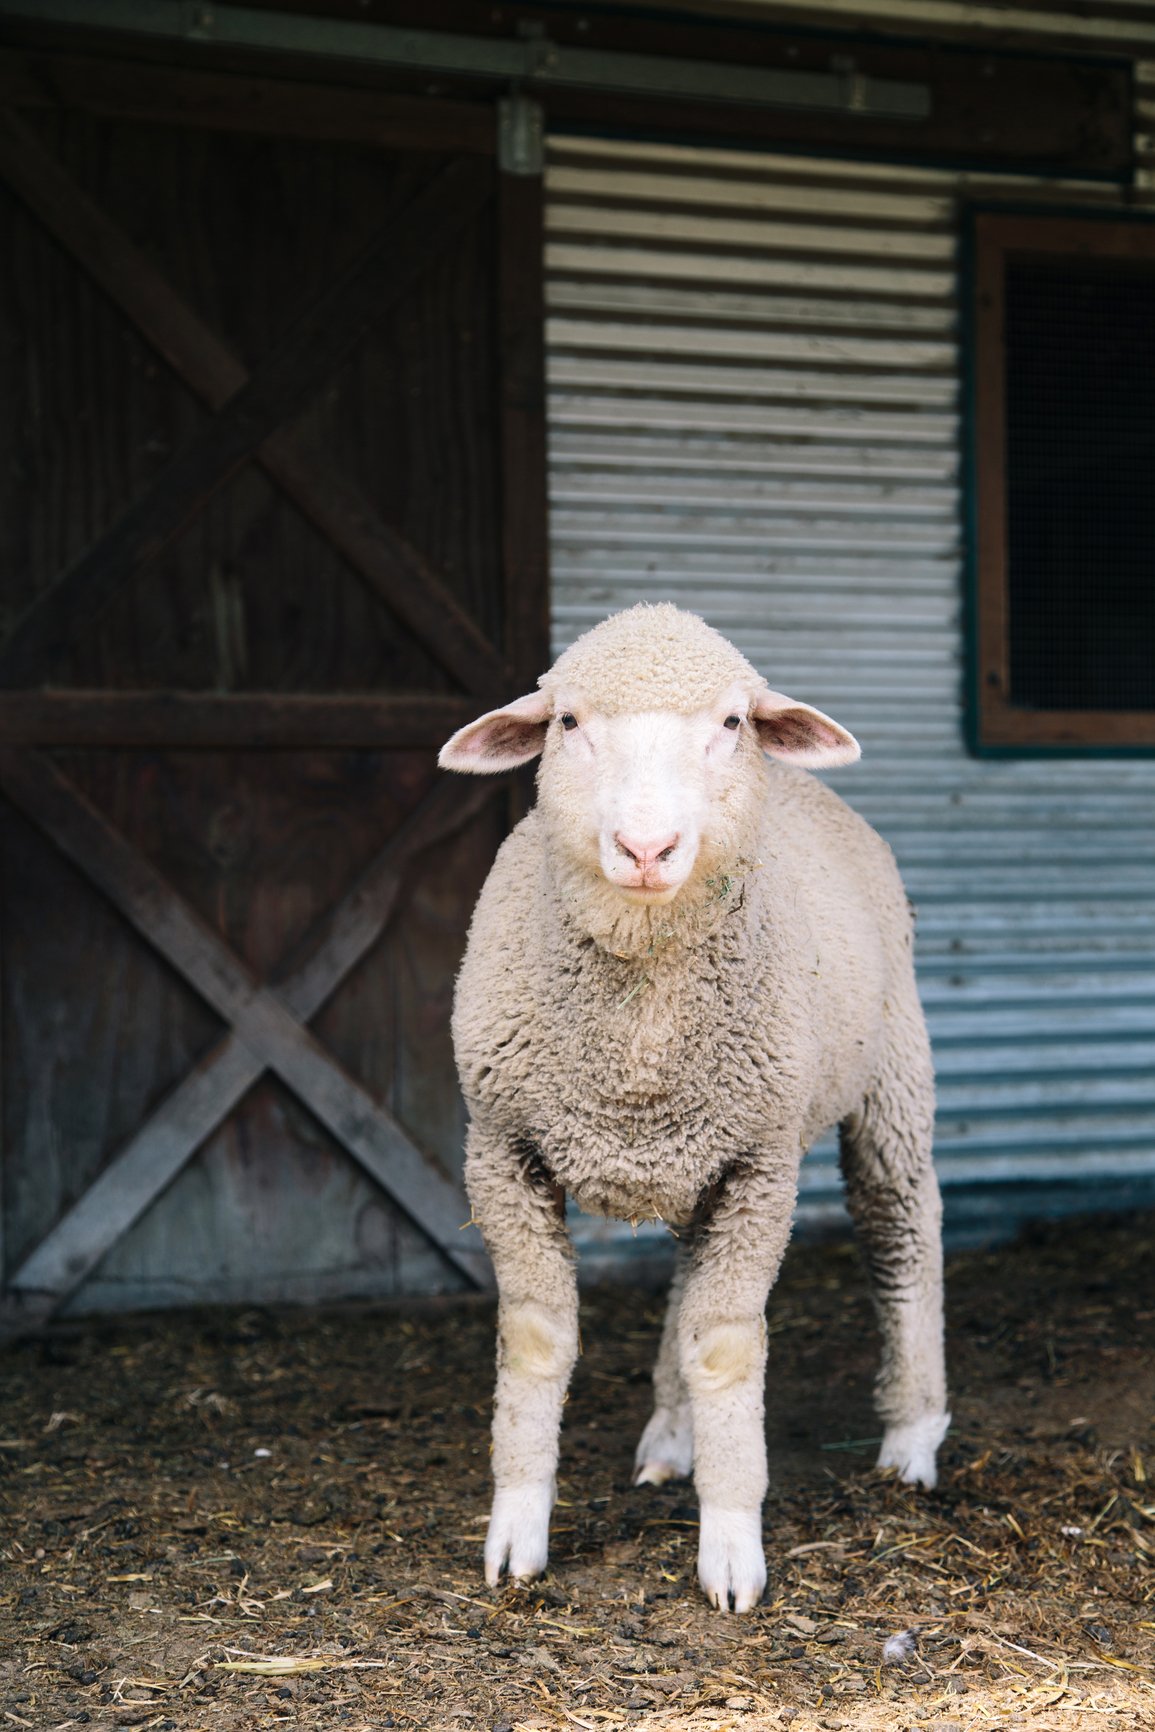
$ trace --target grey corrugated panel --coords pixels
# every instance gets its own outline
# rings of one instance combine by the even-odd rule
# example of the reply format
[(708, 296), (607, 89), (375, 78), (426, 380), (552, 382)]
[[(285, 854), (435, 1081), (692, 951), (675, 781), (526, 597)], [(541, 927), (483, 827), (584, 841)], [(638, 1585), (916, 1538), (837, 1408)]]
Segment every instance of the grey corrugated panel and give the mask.
[(550, 426), (589, 429), (602, 427), (617, 433), (630, 428), (650, 432), (674, 429), (686, 433), (720, 433), (749, 441), (757, 437), (847, 442), (852, 445), (948, 446), (956, 449), (959, 427), (957, 413), (940, 411), (899, 413), (846, 406), (749, 404), (732, 399), (718, 401), (662, 398), (639, 392), (627, 396), (581, 395), (553, 388), (549, 396)]
[(830, 514), (930, 520), (943, 526), (936, 547), (950, 549), (956, 542), (957, 495), (954, 488), (940, 485), (902, 486), (893, 481), (809, 480), (768, 479), (712, 473), (696, 465), (691, 474), (680, 468), (676, 475), (644, 475), (631, 468), (624, 474), (585, 467), (570, 470), (566, 477), (554, 477), (550, 498), (555, 507), (586, 508), (608, 514), (662, 507), (707, 512), (763, 511), (781, 514), (801, 508), (811, 517)]
[[(957, 400), (957, 383), (952, 376), (929, 372), (925, 375), (785, 368), (760, 366), (694, 364), (689, 361), (629, 358), (621, 361), (601, 354), (571, 354), (561, 350), (552, 352), (548, 366), (549, 388), (580, 388), (584, 393), (599, 390), (703, 396), (714, 400), (727, 397), (784, 399), (809, 404), (900, 404), (952, 408)], [(653, 347), (660, 352), (660, 333), (655, 333)]]
[(745, 519), (710, 513), (624, 513), (606, 517), (593, 511), (581, 515), (561, 508), (553, 513), (557, 539), (563, 546), (567, 541), (621, 548), (643, 544), (658, 550), (671, 543), (678, 552), (697, 549), (755, 548), (770, 552), (829, 552), (832, 556), (852, 554), (858, 548), (899, 558), (941, 556), (944, 551), (941, 536), (931, 527), (898, 519), (888, 522), (825, 520), (817, 516), (798, 520), (769, 518)]
[(953, 933), (928, 934), (920, 931), (917, 949), (919, 975), (924, 980), (958, 971), (960, 964), (994, 973), (1024, 975), (1051, 970), (1060, 959), (1072, 967), (1108, 966), (1121, 972), (1155, 971), (1155, 953), (1146, 950), (1134, 954), (1133, 926), (1090, 926), (1074, 931), (1069, 923), (1047, 934), (1015, 932), (1015, 950), (998, 949), (995, 934), (964, 942)]
[[(559, 545), (555, 580), (581, 586), (581, 602), (558, 608), (559, 636), (579, 630), (608, 594), (623, 596), (622, 605), (651, 598), (659, 584), (708, 594), (719, 617), (735, 610), (747, 616), (771, 581), (783, 592), (789, 579), (798, 581), (776, 622), (772, 637), (759, 643), (747, 639), (744, 650), (776, 656), (786, 626), (814, 620), (823, 604), (828, 612), (837, 597), (853, 608), (855, 622), (867, 625), (888, 600), (904, 622), (895, 631), (914, 629), (928, 618), (926, 603), (941, 602), (940, 620), (959, 617), (939, 588), (936, 595), (917, 544), (911, 549), (881, 538), (872, 550), (888, 561), (887, 582), (868, 590), (869, 572), (854, 573), (845, 534), (857, 525), (843, 525), (842, 540), (829, 536), (832, 546), (817, 549), (805, 540), (795, 546), (778, 525), (767, 521), (760, 545), (765, 550), (773, 535), (774, 560), (746, 552), (757, 529), (727, 536), (728, 567), (697, 539), (688, 550), (648, 543), (655, 550), (641, 569), (629, 569), (630, 556), (638, 547), (607, 546), (601, 563), (566, 557), (586, 526), (580, 521), (566, 525), (568, 541)], [(825, 685), (826, 691), (850, 692), (859, 683), (856, 669), (844, 666), (837, 686)], [(745, 573), (734, 567), (743, 556), (758, 567)], [(797, 659), (805, 649), (805, 640), (796, 637), (792, 648)], [(805, 669), (811, 678), (821, 663), (821, 655)], [(833, 572), (821, 568), (836, 563), (843, 569)]]
[[(617, 606), (670, 597), (706, 613), (782, 688), (833, 713), (860, 735), (865, 760), (830, 779), (892, 842), (919, 910), (916, 953), (940, 1068), (939, 1165), (947, 1191), (1131, 1181), (1155, 1173), (1155, 767), (1141, 760), (976, 762), (963, 747), (960, 444), (955, 212), (960, 193), (1104, 204), (1114, 190), (870, 165), (581, 140), (560, 143), (552, 169), (550, 397), (556, 639), (559, 647)], [(804, 1163), (802, 1217), (826, 1222), (838, 1217), (836, 1153), (828, 1137)]]
[(626, 237), (634, 246), (640, 241), (673, 245), (690, 242), (696, 246), (739, 249), (747, 256), (765, 251), (778, 259), (784, 254), (819, 258), (835, 253), (841, 258), (877, 260), (888, 256), (915, 265), (940, 265), (954, 256), (955, 244), (952, 234), (877, 227), (840, 227), (837, 233), (816, 218), (814, 223), (749, 219), (709, 215), (676, 209), (618, 209), (607, 202), (596, 205), (550, 204), (546, 214), (546, 232), (549, 237), (600, 239)]
[(643, 283), (557, 277), (551, 283), (550, 301), (555, 314), (585, 314), (591, 318), (636, 316), (652, 321), (690, 320), (720, 328), (742, 329), (751, 326), (785, 329), (801, 327), (836, 330), (842, 327), (874, 334), (880, 328), (905, 333), (950, 331), (957, 323), (956, 310), (949, 305), (876, 302), (848, 306), (830, 297), (806, 298), (766, 293), (736, 294), (723, 290), (656, 282)]
[(945, 1127), (960, 1122), (995, 1123), (1016, 1116), (1021, 1118), (1035, 1116), (1041, 1112), (1070, 1115), (1121, 1111), (1144, 1114), (1144, 1126), (1149, 1133), (1151, 1116), (1155, 1111), (1155, 1075), (1132, 1067), (1124, 1072), (1101, 1071), (1092, 1075), (1075, 1071), (1059, 1077), (1052, 1072), (1044, 1077), (1022, 1076), (1012, 1079), (983, 1079), (981, 1100), (977, 1100), (973, 1081), (963, 1074), (950, 1078), (939, 1078), (938, 1113), (940, 1124)]
[(968, 858), (934, 867), (908, 865), (904, 873), (910, 895), (923, 909), (935, 903), (996, 901), (1002, 905), (1039, 902), (1051, 895), (1065, 899), (1075, 897), (1123, 898), (1133, 900), (1151, 892), (1151, 870), (1145, 866), (1074, 861), (1050, 866), (1036, 866), (1026, 870), (986, 865), (977, 859)]
[(1097, 1064), (1093, 1073), (1085, 1070), (1087, 1051), (1085, 1040), (1071, 1042), (1019, 1040), (1012, 1044), (996, 1041), (985, 1047), (952, 1046), (942, 1049), (936, 1067), (941, 1090), (949, 1087), (956, 1080), (969, 1087), (975, 1082), (985, 1087), (986, 1079), (1049, 1081), (1057, 1077), (1068, 1080), (1078, 1075), (1100, 1076), (1114, 1074), (1152, 1077), (1155, 1073), (1155, 1034), (1101, 1043), (1096, 1054)]
[(885, 269), (858, 262), (846, 265), (825, 260), (780, 256), (770, 251), (755, 255), (684, 251), (671, 246), (664, 251), (606, 244), (600, 246), (553, 240), (546, 246), (546, 266), (549, 271), (574, 271), (582, 264), (590, 274), (602, 277), (625, 277), (633, 281), (687, 280), (732, 289), (741, 284), (759, 288), (776, 287), (825, 293), (873, 292), (892, 301), (937, 299), (953, 291), (954, 279), (951, 271), (926, 268)]
[[(668, 570), (699, 581), (712, 596), (727, 583), (741, 590), (760, 584), (765, 608), (766, 576), (773, 574), (780, 595), (820, 593), (829, 585), (833, 590), (852, 577), (867, 594), (892, 591), (901, 597), (932, 587), (939, 595), (961, 601), (956, 589), (946, 587), (959, 561), (952, 547), (936, 548), (928, 557), (896, 563), (888, 558), (852, 547), (845, 555), (833, 550), (791, 549), (787, 558), (767, 552), (754, 558), (744, 549), (740, 556), (710, 546), (691, 549), (663, 549), (662, 576)], [(572, 579), (572, 587), (559, 583), (561, 594), (569, 599), (555, 601), (555, 618), (563, 624), (569, 613), (576, 617), (586, 610), (590, 586), (602, 583), (652, 582), (656, 564), (653, 554), (632, 546), (614, 547), (588, 544), (579, 537), (568, 541), (554, 535), (554, 577)], [(763, 616), (749, 626), (749, 634), (768, 640), (774, 624)]]
[(815, 188), (815, 164), (806, 162), (801, 174), (789, 158), (777, 158), (772, 179), (765, 172), (765, 158), (753, 174), (737, 172), (735, 163), (717, 162), (716, 169), (729, 168), (728, 173), (702, 171), (690, 179), (676, 169), (666, 170), (650, 156), (644, 168), (624, 170), (616, 156), (607, 160), (579, 144), (558, 147), (546, 173), (546, 188), (551, 201), (596, 200), (598, 209), (618, 203), (656, 207), (670, 204), (691, 205), (707, 212), (732, 208), (802, 214), (849, 217), (861, 222), (876, 218), (915, 225), (949, 225), (952, 216), (950, 196), (932, 192), (920, 197), (907, 193), (899, 195), (843, 184)]
[(1120, 1005), (1143, 1006), (1155, 1013), (1155, 971), (1103, 971), (1102, 959), (1095, 959), (1086, 969), (1075, 971), (1060, 963), (1044, 973), (1027, 972), (1008, 978), (1000, 973), (983, 974), (972, 965), (960, 962), (956, 976), (931, 975), (922, 982), (922, 998), (928, 1017), (943, 1010), (961, 1012), (965, 1010), (983, 1018), (992, 1008), (1028, 1011), (1076, 999), (1088, 1010)]
[[(959, 856), (995, 863), (1066, 865), (1085, 862), (1109, 867), (1114, 864), (1143, 867), (1155, 873), (1155, 836), (1147, 821), (1122, 829), (1114, 827), (1089, 834), (1065, 835), (1057, 841), (1051, 830), (1017, 833), (1004, 830), (972, 830), (959, 833), (953, 842)], [(907, 866), (934, 864), (942, 855), (942, 837), (920, 833), (897, 842)]]
[(611, 463), (620, 479), (640, 471), (668, 475), (704, 470), (715, 476), (738, 473), (750, 476), (775, 475), (791, 478), (859, 479), (880, 484), (885, 481), (939, 483), (957, 477), (958, 455), (951, 447), (904, 449), (884, 446), (861, 451), (853, 445), (822, 445), (760, 437), (756, 441), (670, 431), (664, 433), (591, 431), (587, 428), (570, 429), (554, 424), (551, 441), (557, 483), (561, 469), (578, 477), (593, 467)]
[(554, 354), (591, 352), (649, 356), (657, 349), (665, 358), (682, 354), (740, 362), (744, 368), (756, 360), (770, 359), (810, 367), (824, 365), (839, 369), (894, 369), (945, 372), (951, 369), (955, 352), (952, 344), (889, 337), (757, 329), (665, 322), (661, 324), (553, 317), (547, 325), (547, 336)]
[[(864, 188), (887, 185), (921, 191), (974, 194), (976, 188), (983, 192), (1041, 193), (1051, 184), (1070, 196), (1118, 198), (1117, 190), (1098, 181), (1073, 179), (1055, 183), (1025, 174), (960, 171), (948, 174), (938, 169), (868, 157), (832, 159), (827, 156), (703, 146), (693, 149), (694, 178), (716, 173), (729, 177), (754, 176), (807, 180)], [(602, 162), (618, 173), (647, 172), (662, 164), (673, 174), (685, 176), (689, 159), (684, 145), (649, 143), (627, 157), (617, 139), (551, 136), (547, 181), (555, 168), (578, 159), (586, 163)], [(1155, 60), (1138, 62), (1135, 77), (1140, 91), (1149, 84), (1155, 93)]]

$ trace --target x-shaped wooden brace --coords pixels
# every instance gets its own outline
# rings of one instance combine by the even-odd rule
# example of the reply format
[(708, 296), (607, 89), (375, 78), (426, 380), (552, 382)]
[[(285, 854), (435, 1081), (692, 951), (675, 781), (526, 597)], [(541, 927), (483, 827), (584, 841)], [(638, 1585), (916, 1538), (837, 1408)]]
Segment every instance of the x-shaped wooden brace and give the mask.
[[(106, 216), (82, 194), (13, 115), (0, 117), (0, 172), (216, 415), (145, 493), (29, 610), (0, 654), (0, 684), (27, 681), (64, 649), (78, 625), (151, 560), (241, 464), (253, 455), (448, 668), (483, 699), (510, 689), (507, 665), (425, 562), (322, 457), (281, 425), (353, 348), (373, 319), (411, 287), (434, 256), (481, 205), (485, 176), (477, 164), (454, 162), (409, 203), (400, 240), (390, 223), (332, 287), (292, 323), (272, 353), (251, 376)], [(484, 1286), (489, 1278), (474, 1228), (461, 1229), (461, 1194), (383, 1107), (341, 1069), (304, 1026), (361, 955), (380, 937), (398, 896), (404, 865), (415, 852), (451, 834), (481, 808), (494, 786), (437, 790), (418, 807), (314, 936), (310, 957), (275, 992), (257, 982), (225, 943), (42, 754), (0, 751), (0, 785), (229, 1023), (232, 1034), (180, 1085), (14, 1274), (11, 1286), (22, 1298), (16, 1328), (48, 1315), (79, 1285), (267, 1067), (279, 1075), (470, 1280)]]
[(11, 1278), (20, 1306), (5, 1322), (19, 1330), (50, 1315), (85, 1278), (268, 1068), (276, 1074), (473, 1284), (486, 1287), (491, 1279), (475, 1228), (463, 1225), (463, 1195), (386, 1109), (340, 1067), (305, 1027), (351, 969), (380, 937), (392, 914), (411, 858), (445, 839), (469, 821), (495, 792), (495, 784), (471, 784), (464, 793), (446, 782), (423, 800), (311, 938), (305, 959), (275, 988), (262, 986), (219, 935), (202, 921), (161, 874), (140, 856), (51, 761), (35, 751), (0, 749), (0, 787), (231, 1026), (231, 1031), (164, 1101)]
[(412, 628), (444, 667), (478, 696), (508, 696), (511, 674), (505, 663), (428, 563), (313, 446), (282, 425), (326, 380), (380, 315), (414, 286), (427, 266), (479, 211), (489, 186), (486, 164), (455, 160), (393, 217), (327, 291), (291, 323), (273, 350), (251, 375), (113, 222), (81, 192), (23, 124), (10, 111), (0, 115), (0, 174), (192, 390), (216, 412), (209, 424), (178, 453), (136, 503), (29, 609), (0, 652), (0, 687), (33, 683), (95, 611), (168, 544), (244, 463), (253, 456), (383, 600)]

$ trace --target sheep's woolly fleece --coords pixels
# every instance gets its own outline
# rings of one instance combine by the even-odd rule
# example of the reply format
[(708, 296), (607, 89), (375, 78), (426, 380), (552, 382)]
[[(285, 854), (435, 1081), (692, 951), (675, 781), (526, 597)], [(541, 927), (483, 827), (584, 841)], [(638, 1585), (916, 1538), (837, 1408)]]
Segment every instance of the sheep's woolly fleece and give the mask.
[[(561, 738), (548, 729), (539, 777), (539, 802), (504, 843), (480, 897), (454, 1004), (454, 1043), (471, 1118), (465, 1176), (475, 1216), (493, 1259), (502, 1303), (493, 1453), (496, 1494), (486, 1547), (486, 1577), (535, 1574), (545, 1566), (563, 1397), (578, 1346), (575, 1279), (554, 1185), (588, 1211), (625, 1219), (653, 1216), (690, 1229), (686, 1285), (674, 1294), (655, 1381), (656, 1410), (639, 1447), (639, 1470), (651, 1480), (692, 1469), (701, 1504), (699, 1579), (715, 1604), (751, 1607), (765, 1582), (759, 1510), (765, 1488), (763, 1307), (789, 1234), (801, 1155), (823, 1129), (842, 1122), (849, 1201), (879, 1280), (876, 1295), (885, 1344), (877, 1404), (885, 1425), (882, 1461), (933, 1485), (935, 1449), (947, 1426), (942, 1348), (940, 1206), (930, 1158), (934, 1108), (929, 1050), (912, 971), (910, 914), (890, 849), (836, 794), (799, 768), (766, 760), (753, 729), (738, 731), (704, 818), (699, 863), (673, 901), (624, 920), (628, 904), (581, 845), (581, 782), (567, 775)], [(540, 684), (547, 694), (617, 715), (662, 707), (692, 716), (741, 683), (753, 701), (766, 685), (739, 653), (696, 617), (667, 606), (618, 615), (572, 646)]]
[(547, 694), (578, 689), (595, 709), (609, 717), (645, 710), (665, 710), (688, 715), (706, 705), (717, 692), (736, 680), (748, 681), (752, 693), (767, 683), (733, 645), (698, 617), (669, 603), (641, 604), (601, 622), (571, 645), (537, 683)]
[[(621, 1216), (656, 1213), (671, 1221), (688, 1221), (701, 1194), (730, 1164), (766, 1150), (775, 1183), (791, 1185), (801, 1152), (821, 1131), (858, 1112), (884, 1082), (907, 1123), (894, 1127), (897, 1143), (921, 1167), (933, 1114), (933, 1084), (911, 963), (911, 919), (890, 848), (837, 795), (806, 772), (766, 759), (752, 736), (743, 739), (718, 814), (734, 855), (720, 859), (704, 837), (702, 870), (671, 905), (634, 911), (595, 869), (570, 856), (557, 833), (568, 812), (551, 810), (551, 749), (540, 770), (541, 801), (505, 841), (479, 899), (456, 995), (453, 1035), (475, 1137), (538, 1150), (552, 1173), (589, 1209)], [(597, 626), (561, 656), (542, 684), (562, 683), (597, 705), (665, 702), (695, 711), (745, 670), (758, 690), (765, 684), (739, 652), (697, 617), (665, 605), (632, 609)], [(630, 912), (614, 926), (606, 909)], [(694, 917), (678, 920), (683, 899)]]

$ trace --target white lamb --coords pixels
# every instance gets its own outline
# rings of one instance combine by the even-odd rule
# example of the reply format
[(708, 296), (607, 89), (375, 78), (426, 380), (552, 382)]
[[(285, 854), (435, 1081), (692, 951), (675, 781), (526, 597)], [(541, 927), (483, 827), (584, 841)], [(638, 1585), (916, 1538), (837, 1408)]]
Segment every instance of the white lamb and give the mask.
[(694, 1473), (700, 1504), (699, 1578), (708, 1598), (721, 1609), (753, 1607), (766, 1584), (760, 1513), (767, 1482), (764, 1430), (765, 1304), (789, 1236), (800, 1157), (822, 1130), (839, 1123), (848, 1200), (870, 1271), (884, 1345), (876, 1398), (885, 1429), (879, 1464), (930, 1488), (947, 1423), (942, 1336), (940, 1201), (931, 1160), (934, 1094), (930, 1054), (912, 969), (912, 919), (892, 855), (878, 835), (805, 769), (854, 762), (858, 743), (828, 716), (771, 690), (733, 646), (693, 614), (666, 605), (637, 607), (604, 621), (562, 654), (535, 691), (459, 730), (440, 753), (444, 768), (477, 773), (503, 771), (541, 754), (538, 803), (504, 843), (478, 902), (457, 990), (453, 1037), (471, 1119), (465, 1180), (494, 1267), (501, 1301), (492, 1463), (496, 1490), (485, 1553), (487, 1581), (536, 1575), (546, 1566), (562, 1404), (578, 1347), (575, 1270), (561, 1205), (568, 1190), (584, 1210), (625, 1219), (658, 1218), (678, 1229), (682, 1246), (654, 1377), (655, 1409), (636, 1450), (638, 1483)]

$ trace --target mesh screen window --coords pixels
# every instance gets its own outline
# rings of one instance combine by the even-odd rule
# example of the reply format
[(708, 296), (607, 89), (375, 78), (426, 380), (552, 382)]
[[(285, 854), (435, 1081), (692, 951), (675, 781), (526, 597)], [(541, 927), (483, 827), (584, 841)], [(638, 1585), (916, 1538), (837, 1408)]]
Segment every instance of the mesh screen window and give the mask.
[(974, 214), (972, 469), (976, 491), (976, 534), (972, 559), (975, 618), (975, 742), (976, 746), (1155, 749), (1155, 224), (1132, 218), (1079, 218), (990, 211)]
[(1010, 258), (1006, 270), (1007, 560), (1011, 701), (1042, 709), (1155, 710), (1155, 271)]

